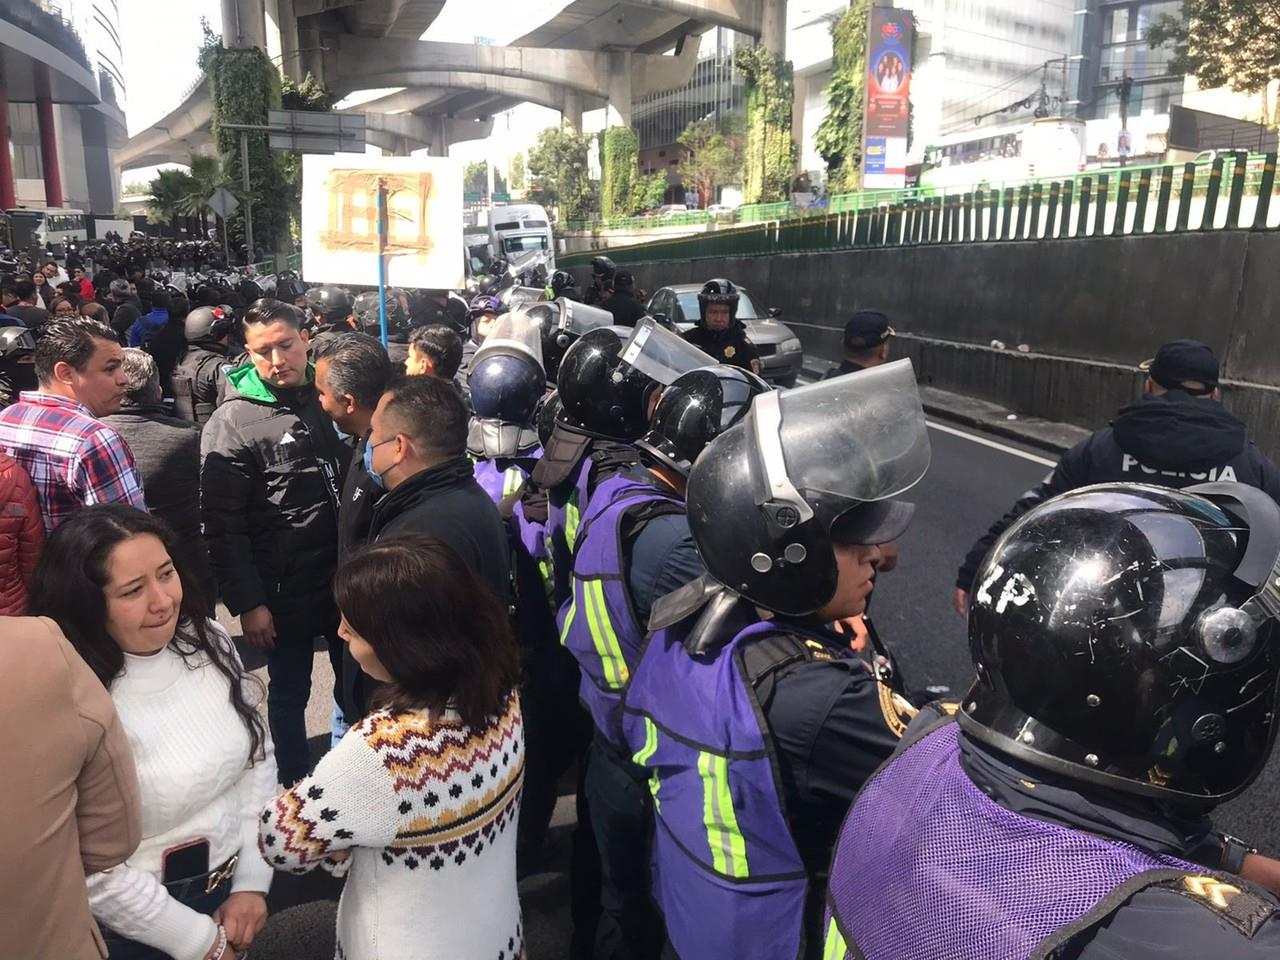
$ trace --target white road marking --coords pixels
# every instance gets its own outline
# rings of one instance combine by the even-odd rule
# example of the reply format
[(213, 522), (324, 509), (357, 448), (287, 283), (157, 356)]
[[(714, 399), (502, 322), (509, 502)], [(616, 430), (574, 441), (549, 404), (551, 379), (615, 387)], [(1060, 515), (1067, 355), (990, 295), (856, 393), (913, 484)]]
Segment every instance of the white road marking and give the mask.
[(928, 426), (938, 431), (969, 440), (973, 442), (1038, 464), (1053, 467), (1057, 466), (1057, 461), (1045, 458), (980, 436), (929, 420)]
[[(930, 420), (926, 424), (934, 429), (1026, 460), (1052, 468), (1057, 465), (1057, 461), (1046, 458), (990, 439)], [(801, 376), (796, 382), (800, 385), (806, 385), (815, 381)]]

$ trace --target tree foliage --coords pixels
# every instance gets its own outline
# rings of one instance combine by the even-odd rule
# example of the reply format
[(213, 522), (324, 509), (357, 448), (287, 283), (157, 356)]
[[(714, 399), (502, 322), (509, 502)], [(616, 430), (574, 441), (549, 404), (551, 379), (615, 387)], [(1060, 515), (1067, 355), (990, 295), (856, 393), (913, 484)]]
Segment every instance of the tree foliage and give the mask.
[[(208, 155), (192, 155), (189, 161), (190, 191), (181, 203), (179, 212), (185, 215), (199, 217), (202, 231), (208, 230), (208, 216), (211, 211), (208, 201), (217, 189), (227, 189), (240, 200), (242, 192), (226, 170), (219, 157)], [(221, 218), (215, 215), (216, 221), (220, 224)]]
[(743, 185), (744, 200), (748, 203), (774, 202), (786, 199), (788, 186), (798, 152), (791, 135), (791, 117), (794, 87), (791, 63), (779, 61), (773, 53), (763, 46), (738, 48), (735, 58), (736, 67), (744, 74), (747, 85), (746, 113), (747, 117)]
[(281, 95), (282, 109), (294, 111), (327, 112), (332, 109), (335, 99), (309, 72), (301, 82), (296, 84), (286, 76), (281, 79)]
[(596, 207), (596, 191), (589, 175), (588, 153), (593, 143), (593, 137), (576, 133), (568, 128), (550, 127), (540, 133), (535, 147), (530, 150), (527, 163), (530, 199), (544, 205), (557, 207), (560, 221), (588, 219)]
[(602, 214), (605, 219), (627, 216), (637, 211), (633, 205), (636, 198), (636, 182), (638, 175), (639, 140), (634, 130), (625, 126), (614, 126), (605, 130), (603, 136), (601, 198)]
[(176, 237), (179, 217), (186, 215), (188, 199), (195, 188), (195, 181), (188, 172), (180, 169), (171, 168), (158, 170), (155, 176), (147, 186), (152, 198), (148, 210), (148, 219), (154, 223), (168, 223)]
[(685, 185), (698, 190), (699, 205), (704, 208), (716, 202), (716, 188), (740, 181), (742, 173), (743, 156), (741, 131), (730, 123), (717, 123), (713, 118), (691, 122), (677, 139), (685, 151), (678, 168)]
[(828, 167), (828, 188), (832, 193), (858, 189), (862, 156), (868, 20), (871, 0), (854, 0), (853, 4), (832, 24), (833, 52), (833, 75), (827, 89), (828, 109), (815, 134), (815, 145)]
[(1151, 27), (1146, 38), (1152, 47), (1169, 46), (1173, 52), (1172, 72), (1193, 74), (1204, 88), (1228, 86), (1245, 93), (1263, 90), (1269, 82), (1280, 78), (1280, 3), (1275, 0), (1184, 0), (1182, 17), (1160, 16)]
[(511, 157), (509, 165), (509, 180), (511, 189), (517, 191), (523, 191), (526, 186), (525, 158), (522, 152), (517, 152)]
[(484, 161), (473, 161), (466, 164), (464, 168), (463, 188), (465, 192), (484, 194), (488, 194), (488, 164)]
[(656, 172), (648, 175), (637, 175), (633, 182), (628, 212), (634, 214), (653, 209), (661, 205), (669, 188), (669, 181), (667, 175), (662, 172)]

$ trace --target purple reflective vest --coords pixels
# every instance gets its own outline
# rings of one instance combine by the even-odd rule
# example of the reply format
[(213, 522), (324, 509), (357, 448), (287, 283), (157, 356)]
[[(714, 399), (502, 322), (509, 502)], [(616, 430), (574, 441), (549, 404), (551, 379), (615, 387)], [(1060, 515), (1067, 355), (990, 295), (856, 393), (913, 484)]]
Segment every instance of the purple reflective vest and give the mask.
[(570, 600), (572, 559), (579, 526), (581, 509), (587, 502), (593, 462), (585, 455), (574, 468), (570, 476), (561, 489), (567, 488), (569, 492), (565, 495), (557, 490), (548, 491), (548, 515), (544, 530), (545, 551), (550, 569), (550, 588), (554, 608), (560, 609)]
[(1018, 960), (1049, 955), (1073, 936), (1104, 919), (1139, 889), (1171, 878), (1207, 872), (1195, 864), (1011, 812), (984, 794), (961, 769), (957, 724), (947, 721), (913, 743), (869, 780), (846, 817), (830, 871), (823, 960), (841, 960), (853, 956), (873, 960)]
[(637, 663), (647, 630), (636, 621), (623, 569), (622, 527), (624, 518), (649, 506), (653, 512), (684, 513), (683, 502), (640, 476), (624, 471), (605, 478), (594, 490), (577, 527), (571, 579), (571, 597), (558, 613), (559, 638), (581, 667), (580, 696), (599, 731), (616, 746), (624, 747), (621, 723), (621, 696)]
[(801, 955), (807, 875), (787, 821), (771, 735), (763, 727), (763, 712), (748, 679), (742, 653), (754, 639), (781, 632), (805, 635), (797, 626), (758, 622), (740, 631), (711, 657), (693, 657), (684, 649), (682, 625), (656, 632), (644, 648), (625, 695), (623, 730), (635, 763), (648, 769), (656, 819), (651, 866), (652, 893), (664, 916), (670, 942), (681, 958), (761, 958), (793, 960)]
[[(494, 461), (473, 458), (475, 462), (474, 475), (479, 484), (497, 505), (519, 489), (529, 477), (529, 472), (515, 463), (501, 471)], [(527, 519), (522, 502), (517, 501), (513, 506), (511, 517), (515, 525), (514, 531), (523, 550), (543, 567), (549, 567), (545, 524)], [(536, 447), (520, 459), (536, 460), (542, 456), (542, 447)]]

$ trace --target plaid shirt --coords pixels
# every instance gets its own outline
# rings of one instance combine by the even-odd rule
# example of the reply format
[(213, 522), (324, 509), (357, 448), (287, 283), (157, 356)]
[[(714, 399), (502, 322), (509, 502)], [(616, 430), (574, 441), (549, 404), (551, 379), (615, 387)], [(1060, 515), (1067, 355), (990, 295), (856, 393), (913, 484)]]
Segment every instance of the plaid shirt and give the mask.
[(47, 532), (51, 531), (81, 507), (100, 503), (119, 502), (146, 509), (142, 486), (132, 453), (120, 434), (94, 417), (86, 407), (76, 401), (52, 394), (23, 391), (18, 403), (0, 411), (0, 449), (10, 454), (26, 469), (34, 483)]

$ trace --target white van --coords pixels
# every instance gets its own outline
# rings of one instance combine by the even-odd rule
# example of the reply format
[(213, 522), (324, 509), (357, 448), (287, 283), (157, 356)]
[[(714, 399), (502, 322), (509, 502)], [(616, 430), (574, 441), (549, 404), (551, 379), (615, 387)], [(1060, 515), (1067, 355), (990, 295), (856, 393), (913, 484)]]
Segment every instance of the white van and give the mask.
[(517, 204), (489, 209), (489, 228), (490, 246), (494, 256), (510, 260), (531, 252), (544, 252), (547, 256), (547, 273), (555, 270), (555, 250), (549, 218), (543, 206), (528, 204)]

